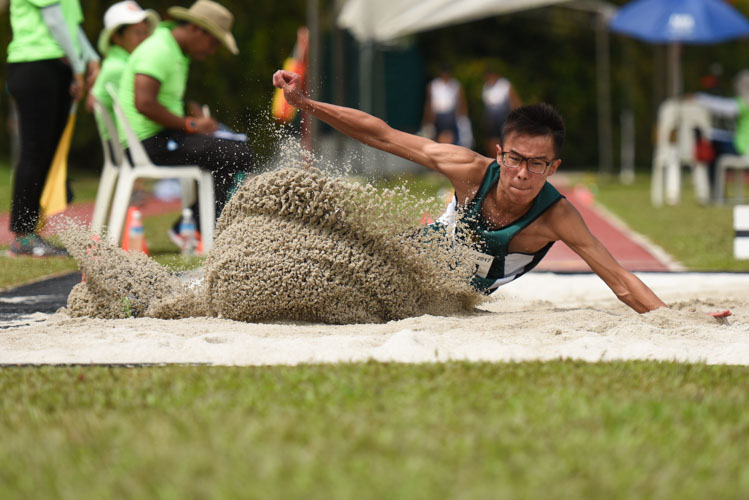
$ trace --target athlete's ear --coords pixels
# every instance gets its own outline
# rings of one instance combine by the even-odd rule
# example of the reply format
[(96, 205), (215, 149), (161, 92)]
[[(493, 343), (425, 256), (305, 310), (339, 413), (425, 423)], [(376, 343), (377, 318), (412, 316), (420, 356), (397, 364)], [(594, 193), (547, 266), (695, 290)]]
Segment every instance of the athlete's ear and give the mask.
[(496, 144), (496, 148), (497, 156), (499, 156), (501, 154), (502, 150), (501, 144), (499, 143)]
[(557, 170), (561, 164), (562, 160), (561, 159), (557, 159), (552, 162), (552, 163), (549, 168), (548, 172), (547, 177), (553, 175)]

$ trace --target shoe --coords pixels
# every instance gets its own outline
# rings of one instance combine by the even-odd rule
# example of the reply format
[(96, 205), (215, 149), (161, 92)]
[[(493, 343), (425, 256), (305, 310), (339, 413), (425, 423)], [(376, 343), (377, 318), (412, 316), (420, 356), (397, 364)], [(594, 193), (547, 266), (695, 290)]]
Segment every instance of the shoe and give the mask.
[(65, 257), (69, 256), (68, 252), (63, 248), (53, 245), (34, 233), (17, 237), (10, 245), (8, 253), (11, 256), (55, 257)]

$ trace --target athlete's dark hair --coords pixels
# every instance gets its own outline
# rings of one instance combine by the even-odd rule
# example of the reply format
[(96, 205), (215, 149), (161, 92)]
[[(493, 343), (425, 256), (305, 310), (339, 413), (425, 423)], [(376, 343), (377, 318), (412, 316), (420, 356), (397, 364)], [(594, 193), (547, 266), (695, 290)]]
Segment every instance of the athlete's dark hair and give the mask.
[(513, 133), (518, 134), (532, 136), (543, 136), (550, 135), (553, 140), (555, 157), (560, 157), (565, 135), (565, 128), (563, 118), (551, 105), (544, 103), (538, 103), (519, 107), (513, 110), (508, 116), (503, 127), (502, 138), (502, 146), (504, 146), (504, 138)]

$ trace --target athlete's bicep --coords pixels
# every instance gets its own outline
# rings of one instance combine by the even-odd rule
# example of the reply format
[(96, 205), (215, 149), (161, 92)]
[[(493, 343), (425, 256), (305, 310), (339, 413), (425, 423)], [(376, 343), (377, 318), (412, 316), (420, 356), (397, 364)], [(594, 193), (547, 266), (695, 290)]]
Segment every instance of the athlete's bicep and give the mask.
[(442, 144), (421, 136), (390, 128), (383, 135), (380, 143), (372, 145), (388, 152), (417, 163), (437, 172), (445, 175), (449, 178), (464, 171), (468, 165), (475, 162), (479, 158), (478, 154), (471, 150), (463, 147), (450, 144)]

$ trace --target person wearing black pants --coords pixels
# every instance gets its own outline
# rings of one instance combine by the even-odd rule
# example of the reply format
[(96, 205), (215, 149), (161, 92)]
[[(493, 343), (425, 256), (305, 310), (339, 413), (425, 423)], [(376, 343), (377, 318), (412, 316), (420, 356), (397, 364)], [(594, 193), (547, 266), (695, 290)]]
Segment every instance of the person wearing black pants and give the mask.
[(40, 199), (57, 146), (66, 125), (73, 100), (80, 100), (86, 86), (92, 86), (99, 71), (99, 59), (80, 26), (83, 18), (79, 0), (16, 0), (10, 4), (10, 18), (13, 36), (7, 50), (8, 72), (7, 87), (15, 102), (19, 122), (20, 152), (14, 175), (10, 228), (15, 235), (8, 252), (11, 256), (29, 256), (42, 257), (67, 255), (64, 249), (52, 245), (35, 233), (40, 215)]
[[(232, 31), (234, 15), (222, 5), (212, 0), (197, 0), (189, 9), (177, 6), (167, 9), (173, 21), (162, 23), (153, 34), (133, 51), (120, 81), (118, 96), (124, 115), (152, 161), (156, 164), (169, 166), (196, 165), (212, 173), (215, 184), (216, 217), (220, 215), (233, 186), (235, 173), (253, 171), (255, 166), (252, 150), (246, 142), (226, 139), (217, 121), (199, 106), (186, 106), (185, 93), (191, 60), (201, 61), (214, 54), (221, 44), (234, 55), (239, 53)], [(184, 242), (179, 234), (179, 220), (167, 234), (174, 244), (183, 248)], [(123, 143), (127, 142), (121, 129), (120, 138)], [(199, 213), (193, 206), (196, 220)]]
[(70, 93), (70, 85), (72, 78), (72, 69), (60, 59), (38, 61), (8, 64), (8, 89), (15, 102), (18, 114), (21, 143), (19, 161), (15, 173), (11, 206), (10, 230), (17, 234), (25, 234), (34, 233), (40, 214), (40, 198), (57, 145), (66, 124), (73, 99)]
[[(206, 134), (191, 134), (178, 130), (166, 129), (149, 138), (142, 141), (143, 146), (152, 161), (158, 165), (176, 166), (187, 165), (196, 165), (205, 169), (211, 170), (214, 178), (215, 200), (215, 214), (219, 215), (227, 201), (234, 183), (234, 176), (237, 172), (246, 171), (254, 165), (253, 151), (247, 142), (224, 139)], [(196, 227), (200, 227), (199, 212), (195, 203), (192, 208), (196, 223)], [(171, 237), (179, 232), (179, 220), (172, 229)]]

